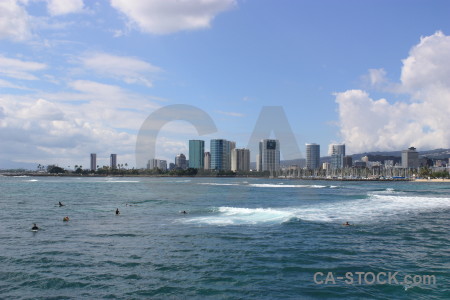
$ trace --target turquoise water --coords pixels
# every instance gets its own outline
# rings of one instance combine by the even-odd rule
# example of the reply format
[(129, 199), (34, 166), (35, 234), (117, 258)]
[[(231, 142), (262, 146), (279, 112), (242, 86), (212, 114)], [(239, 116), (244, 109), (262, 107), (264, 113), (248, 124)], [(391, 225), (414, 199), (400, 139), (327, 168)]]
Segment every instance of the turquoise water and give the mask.
[[(343, 182), (222, 178), (91, 178), (13, 177), (0, 177), (0, 251), (0, 298), (9, 299), (300, 299), (448, 299), (450, 292), (450, 184), (438, 183), (384, 182)], [(358, 282), (356, 272), (374, 273), (398, 271), (397, 282), (383, 283)], [(405, 275), (435, 275), (436, 284), (415, 284), (402, 282)], [(324, 282), (329, 271), (336, 278), (352, 272), (354, 280), (353, 284), (338, 280), (319, 284), (314, 281), (314, 274), (322, 272), (315, 278)], [(37, 233), (30, 230), (33, 222), (41, 228)], [(340, 225), (347, 220), (354, 225), (348, 227)], [(70, 216), (70, 222), (62, 222), (64, 216)], [(114, 214), (117, 207), (121, 213), (118, 217)], [(58, 208), (58, 201), (66, 205)]]

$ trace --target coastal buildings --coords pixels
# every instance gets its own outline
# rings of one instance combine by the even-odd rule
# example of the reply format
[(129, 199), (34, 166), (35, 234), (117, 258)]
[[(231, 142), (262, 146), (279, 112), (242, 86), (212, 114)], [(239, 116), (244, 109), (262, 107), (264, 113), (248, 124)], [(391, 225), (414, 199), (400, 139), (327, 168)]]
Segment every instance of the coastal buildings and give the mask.
[(419, 155), (415, 148), (413, 147), (411, 147), (406, 150), (403, 150), (401, 154), (401, 159), (402, 167), (405, 168), (419, 168)]
[(187, 163), (185, 155), (182, 153), (180, 154), (178, 154), (175, 159), (175, 168), (183, 169), (187, 169)]
[(350, 156), (344, 156), (343, 163), (343, 167), (346, 168), (351, 168), (353, 165), (353, 161), (352, 156), (348, 155)]
[(210, 170), (218, 170), (227, 171), (231, 169), (231, 163), (230, 142), (224, 139), (213, 139), (210, 141), (211, 161), (211, 165)]
[(320, 165), (320, 145), (319, 145), (315, 143), (310, 143), (312, 144), (306, 144), (306, 168), (312, 170), (319, 169)]
[(331, 144), (329, 148), (329, 150), (331, 157), (331, 169), (339, 169), (343, 168), (344, 164), (345, 148), (345, 144)]
[(241, 171), (246, 172), (250, 171), (250, 150), (248, 149), (236, 149), (236, 148), (231, 150), (231, 171), (236, 172)]
[(117, 167), (117, 154), (111, 154), (110, 157), (110, 168), (112, 169), (116, 169)]
[(91, 153), (90, 156), (90, 168), (93, 172), (94, 171), (97, 169), (97, 164), (96, 153)]
[(280, 170), (280, 145), (278, 140), (270, 139), (262, 139), (259, 144), (259, 152), (257, 164), (257, 169), (262, 172), (267, 171), (272, 172), (276, 172)]
[(167, 161), (165, 160), (154, 159), (150, 159), (147, 164), (147, 169), (153, 170), (154, 169), (159, 169), (163, 171), (166, 171), (167, 169)]
[(204, 144), (205, 144), (203, 140), (189, 140), (189, 167), (192, 168), (200, 169), (204, 169)]
[(211, 153), (209, 152), (205, 152), (204, 155), (204, 170), (210, 170), (211, 166)]

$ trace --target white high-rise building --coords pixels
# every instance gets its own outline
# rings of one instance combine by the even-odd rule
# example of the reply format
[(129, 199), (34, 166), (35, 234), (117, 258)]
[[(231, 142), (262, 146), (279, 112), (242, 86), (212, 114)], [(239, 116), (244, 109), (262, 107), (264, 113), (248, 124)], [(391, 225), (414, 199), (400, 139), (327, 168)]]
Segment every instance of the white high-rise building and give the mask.
[(206, 170), (210, 170), (211, 166), (211, 153), (209, 152), (205, 152), (204, 155), (204, 169)]
[(315, 170), (320, 168), (320, 145), (319, 145), (315, 143), (310, 143), (312, 144), (306, 144), (306, 166), (308, 169)]
[(259, 171), (263, 172), (265, 171), (276, 172), (280, 170), (280, 145), (278, 140), (268, 139), (262, 139), (259, 144), (259, 163), (260, 169)]
[(343, 168), (343, 165), (345, 153), (345, 144), (330, 144), (329, 149), (331, 157), (331, 168), (334, 169), (339, 169)]
[(180, 154), (178, 154), (175, 159), (175, 166), (178, 168), (183, 169), (187, 169), (188, 165), (185, 155), (182, 153)]
[(234, 172), (240, 171), (244, 171), (248, 172), (250, 169), (250, 150), (248, 149), (237, 149), (235, 148), (231, 150), (231, 170)]

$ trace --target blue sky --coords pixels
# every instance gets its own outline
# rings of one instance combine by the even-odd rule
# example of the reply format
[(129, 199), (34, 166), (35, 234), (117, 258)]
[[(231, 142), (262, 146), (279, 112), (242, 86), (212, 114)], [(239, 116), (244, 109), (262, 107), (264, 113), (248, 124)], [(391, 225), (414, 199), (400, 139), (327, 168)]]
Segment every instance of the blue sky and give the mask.
[(172, 160), (177, 153), (187, 153), (188, 139), (224, 138), (236, 141), (238, 147), (246, 147), (262, 106), (283, 106), (301, 151), (306, 143), (320, 143), (322, 155), (326, 155), (328, 143), (345, 142), (349, 153), (380, 150), (399, 150), (414, 145), (420, 150), (450, 147), (450, 107), (450, 1), (337, 1), (263, 0), (154, 0), (148, 1), (114, 0), (108, 1), (0, 0), (0, 135), (1, 139), (0, 168), (17, 166), (57, 163), (62, 166), (88, 165), (90, 152), (96, 152), (100, 165), (108, 164), (109, 153), (118, 153), (118, 162), (133, 165), (137, 132), (146, 117), (160, 107), (173, 104), (190, 104), (208, 112), (219, 131), (199, 138), (191, 124), (179, 121), (165, 125), (157, 140), (157, 158)]

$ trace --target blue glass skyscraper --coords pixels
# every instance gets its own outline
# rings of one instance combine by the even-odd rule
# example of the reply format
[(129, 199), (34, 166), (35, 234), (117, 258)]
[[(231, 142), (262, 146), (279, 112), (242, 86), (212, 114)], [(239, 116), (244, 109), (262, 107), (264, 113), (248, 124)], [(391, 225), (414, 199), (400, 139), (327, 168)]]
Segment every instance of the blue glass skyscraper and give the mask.
[(224, 139), (213, 139), (210, 141), (211, 163), (211, 170), (231, 170), (231, 159), (230, 146), (230, 142)]
[(189, 167), (192, 168), (200, 169), (204, 169), (204, 141), (202, 140), (189, 140)]

